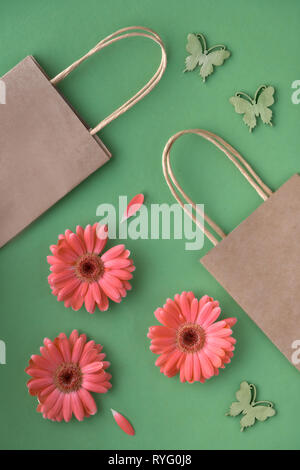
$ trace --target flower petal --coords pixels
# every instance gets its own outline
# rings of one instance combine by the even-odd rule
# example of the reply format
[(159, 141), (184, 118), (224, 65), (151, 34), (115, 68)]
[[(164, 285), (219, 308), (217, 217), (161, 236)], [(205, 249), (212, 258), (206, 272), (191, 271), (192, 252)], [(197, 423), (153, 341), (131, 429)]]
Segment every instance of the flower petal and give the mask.
[(116, 411), (112, 409), (111, 409), (113, 416), (116, 422), (121, 429), (127, 434), (133, 436), (135, 433), (134, 429), (131, 424), (123, 415)]
[(140, 208), (143, 204), (144, 200), (144, 196), (142, 193), (134, 196), (128, 204), (124, 214), (122, 218), (121, 222), (123, 222), (136, 213)]
[(203, 349), (198, 352), (198, 356), (200, 363), (203, 376), (207, 379), (211, 378), (214, 374), (214, 369), (211, 362), (207, 356), (204, 352), (204, 350)]
[(208, 327), (209, 326), (216, 321), (219, 316), (221, 312), (221, 309), (218, 307), (216, 307), (212, 309), (212, 311), (207, 316), (205, 320), (203, 321), (202, 326), (204, 328)]
[(84, 234), (83, 233), (85, 243), (87, 250), (88, 253), (93, 253), (95, 242), (95, 232), (92, 226), (90, 224), (85, 227)]
[(60, 340), (59, 345), (60, 350), (63, 356), (64, 361), (66, 362), (70, 362), (71, 360), (71, 353), (69, 345), (69, 341), (65, 338), (64, 338)]
[(111, 248), (102, 255), (101, 258), (103, 262), (108, 261), (114, 259), (118, 257), (122, 254), (125, 249), (125, 245), (124, 244), (120, 244)]
[(85, 305), (86, 309), (89, 313), (93, 314), (95, 310), (95, 301), (92, 288), (91, 287), (91, 283), (85, 296)]
[(118, 290), (111, 285), (103, 276), (101, 279), (100, 277), (99, 284), (101, 288), (102, 288), (104, 292), (110, 299), (116, 301), (117, 303), (120, 299), (120, 296)]
[(180, 295), (180, 305), (182, 313), (187, 322), (190, 322), (191, 318), (190, 313), (190, 304), (188, 300), (187, 294), (188, 293), (184, 292)]
[(77, 392), (73, 392), (69, 395), (71, 395), (71, 400), (72, 410), (76, 418), (80, 421), (82, 421), (84, 418), (84, 411), (82, 403)]
[(89, 374), (97, 372), (101, 370), (102, 370), (103, 366), (102, 362), (96, 361), (91, 363), (90, 363), (82, 367), (82, 372), (85, 374)]
[(108, 389), (105, 385), (106, 384), (101, 384), (90, 382), (84, 379), (82, 385), (82, 387), (89, 391), (99, 393), (107, 393)]
[(185, 366), (185, 376), (188, 382), (192, 382), (193, 380), (193, 354), (188, 354), (186, 355)]
[(68, 393), (64, 395), (63, 407), (63, 417), (66, 422), (68, 422), (71, 420), (72, 414), (72, 407), (71, 398), (71, 394)]
[(71, 280), (70, 280), (65, 283), (65, 285), (60, 291), (57, 297), (58, 302), (59, 301), (62, 301), (68, 298), (75, 290), (81, 283), (81, 282), (79, 279), (75, 278)]
[(86, 252), (86, 250), (77, 234), (71, 233), (69, 237), (68, 242), (77, 255), (81, 256), (82, 255)]
[(72, 362), (77, 363), (79, 362), (83, 349), (84, 345), (84, 339), (81, 337), (79, 337), (76, 341), (73, 348), (72, 355)]
[(168, 327), (177, 329), (180, 324), (180, 320), (170, 316), (162, 308), (158, 308), (154, 313), (154, 314), (159, 322)]
[(84, 408), (88, 415), (94, 415), (97, 411), (97, 406), (94, 399), (90, 393), (84, 388), (81, 388), (78, 392), (80, 398)]
[(97, 224), (96, 231), (96, 240), (94, 249), (94, 253), (99, 254), (104, 248), (107, 242), (108, 236), (108, 230), (106, 225), (103, 225)]

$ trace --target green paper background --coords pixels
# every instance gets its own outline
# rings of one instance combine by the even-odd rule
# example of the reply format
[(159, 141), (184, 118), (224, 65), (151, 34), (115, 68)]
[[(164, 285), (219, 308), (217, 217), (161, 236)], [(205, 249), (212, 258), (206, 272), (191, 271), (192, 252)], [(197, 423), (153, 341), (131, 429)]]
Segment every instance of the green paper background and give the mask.
[[(76, 312), (66, 308), (51, 295), (47, 281), (48, 267), (46, 260), (50, 245), (65, 228), (75, 229), (76, 224), (86, 225), (96, 220), (96, 207), (103, 202), (118, 204), (118, 195), (134, 195), (143, 191), (147, 207), (152, 203), (174, 202), (161, 172), (161, 154), (167, 139), (180, 129), (198, 127), (214, 131), (239, 149), (272, 189), (276, 189), (294, 173), (300, 171), (299, 144), (300, 107), (291, 103), (291, 82), (300, 78), (299, 59), (300, 44), (299, 29), (300, 3), (296, 0), (241, 1), (165, 0), (51, 0), (14, 1), (1, 3), (0, 28), (0, 76), (29, 54), (34, 55), (51, 78), (84, 53), (100, 40), (120, 27), (138, 24), (157, 30), (166, 44), (169, 62), (166, 73), (158, 87), (144, 101), (101, 131), (100, 136), (113, 154), (112, 160), (73, 191), (0, 251), (1, 307), (0, 337), (7, 344), (7, 364), (0, 367), (0, 448), (22, 449), (299, 449), (300, 399), (300, 375), (198, 261), (212, 246), (207, 240), (201, 252), (185, 250), (185, 240), (130, 240), (126, 242), (137, 267), (132, 290), (122, 304), (112, 306), (108, 312), (90, 315), (83, 310)], [(204, 384), (181, 384), (177, 377), (168, 380), (154, 365), (155, 357), (149, 350), (148, 327), (156, 322), (152, 312), (169, 297), (184, 290), (192, 290), (199, 296), (206, 293), (220, 300), (223, 315), (239, 317), (234, 333), (238, 342), (233, 362), (217, 377)], [(35, 410), (36, 399), (28, 395), (24, 370), (31, 353), (37, 353), (45, 335), (53, 339), (60, 331), (69, 333), (74, 327), (103, 344), (111, 367), (113, 389), (106, 395), (97, 395), (99, 413), (84, 421), (59, 424), (44, 420)], [(159, 48), (149, 41), (129, 38), (95, 55), (59, 87), (89, 125), (95, 124), (138, 90), (152, 74), (159, 60)], [(188, 136), (178, 141), (173, 152), (174, 167), (180, 181), (195, 201), (206, 204), (208, 214), (228, 232), (261, 204), (260, 198), (226, 159), (214, 147), (195, 136)], [(200, 31), (206, 35), (209, 45), (225, 43), (233, 56), (203, 84), (197, 73), (183, 74), (187, 33)], [(260, 123), (251, 135), (228, 101), (235, 91), (243, 90), (251, 94), (263, 83), (272, 84), (276, 89), (273, 129)], [(243, 379), (254, 382), (258, 388), (258, 398), (274, 401), (278, 415), (240, 434), (238, 419), (223, 416)], [(111, 407), (123, 412), (134, 424), (136, 437), (128, 437), (115, 425), (110, 412)]]

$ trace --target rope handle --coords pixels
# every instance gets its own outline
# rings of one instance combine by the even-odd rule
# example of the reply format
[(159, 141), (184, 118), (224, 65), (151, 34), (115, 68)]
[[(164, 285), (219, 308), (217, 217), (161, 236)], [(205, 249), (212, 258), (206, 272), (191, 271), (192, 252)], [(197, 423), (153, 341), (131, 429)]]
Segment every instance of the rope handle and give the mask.
[(221, 239), (225, 239), (226, 235), (218, 225), (196, 205), (184, 191), (176, 179), (170, 164), (170, 152), (173, 145), (178, 138), (185, 134), (196, 134), (211, 142), (218, 148), (228, 157), (247, 180), (253, 187), (264, 201), (268, 199), (272, 194), (271, 189), (266, 185), (242, 156), (229, 144), (220, 137), (208, 131), (200, 129), (190, 129), (178, 132), (169, 139), (163, 151), (162, 161), (164, 177), (174, 197), (187, 214), (215, 246), (218, 244), (218, 240), (200, 221), (191, 210), (186, 207), (185, 203), (190, 204), (195, 212), (199, 214)]
[[(131, 98), (111, 114), (99, 123), (97, 126), (90, 130), (90, 134), (94, 135), (115, 119), (128, 110), (147, 95), (158, 83), (165, 71), (167, 63), (167, 59), (165, 47), (159, 35), (149, 28), (137, 26), (133, 26), (129, 27), (123, 28), (108, 36), (102, 40), (93, 48), (83, 56), (61, 72), (49, 81), (54, 85), (56, 85), (65, 78), (83, 62), (89, 57), (97, 52), (119, 40), (131, 37), (141, 36), (152, 40), (160, 46), (162, 55), (160, 64), (157, 70), (153, 76), (141, 90), (140, 90)], [(133, 30), (139, 30), (140, 32), (135, 31), (130, 33)]]

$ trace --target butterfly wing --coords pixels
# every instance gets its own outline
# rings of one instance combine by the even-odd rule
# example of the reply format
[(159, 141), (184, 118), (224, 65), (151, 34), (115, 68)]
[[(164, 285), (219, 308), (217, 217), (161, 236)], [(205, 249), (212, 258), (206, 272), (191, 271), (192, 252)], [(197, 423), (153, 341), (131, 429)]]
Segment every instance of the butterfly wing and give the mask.
[(190, 71), (194, 70), (201, 60), (202, 56), (204, 56), (201, 43), (197, 36), (194, 34), (188, 34), (187, 41), (186, 49), (187, 51), (190, 55), (185, 59), (186, 71)]
[(257, 405), (252, 408), (254, 412), (255, 416), (256, 419), (260, 421), (264, 421), (268, 418), (274, 416), (276, 413), (275, 409), (272, 407), (271, 406)]
[(241, 429), (242, 432), (245, 428), (252, 426), (255, 422), (255, 416), (253, 412), (253, 408), (250, 406), (249, 406), (244, 416), (243, 416), (240, 421)]
[(236, 416), (240, 414), (242, 412), (249, 407), (251, 400), (252, 394), (250, 385), (245, 381), (243, 381), (240, 386), (240, 388), (236, 393), (237, 402), (233, 402), (230, 407), (228, 414), (230, 416)]
[(212, 52), (207, 53), (204, 58), (203, 63), (200, 70), (200, 74), (203, 80), (204, 81), (213, 71), (213, 66), (219, 66), (223, 64), (226, 59), (230, 56), (230, 52), (228, 50), (224, 49), (220, 49)]
[(237, 416), (244, 411), (244, 405), (240, 402), (233, 402), (230, 407), (228, 414), (228, 415), (233, 417)]
[(258, 98), (256, 108), (257, 106), (257, 110), (261, 117), (262, 121), (266, 124), (272, 125), (271, 121), (272, 117), (272, 110), (268, 108), (274, 103), (274, 98), (273, 96), (275, 91), (273, 87), (271, 86), (267, 86), (261, 93)]
[(256, 419), (260, 421), (264, 421), (268, 418), (273, 416), (277, 413), (276, 412), (274, 408), (269, 406), (257, 405), (256, 407), (255, 405), (248, 408), (246, 413), (240, 421), (241, 427), (241, 431), (243, 431), (245, 427), (246, 428), (251, 426), (254, 425)]
[(234, 106), (235, 110), (238, 114), (244, 114), (243, 120), (249, 128), (250, 133), (252, 130), (256, 125), (255, 109), (253, 105), (248, 101), (245, 99), (238, 96), (234, 96), (229, 99), (230, 103)]

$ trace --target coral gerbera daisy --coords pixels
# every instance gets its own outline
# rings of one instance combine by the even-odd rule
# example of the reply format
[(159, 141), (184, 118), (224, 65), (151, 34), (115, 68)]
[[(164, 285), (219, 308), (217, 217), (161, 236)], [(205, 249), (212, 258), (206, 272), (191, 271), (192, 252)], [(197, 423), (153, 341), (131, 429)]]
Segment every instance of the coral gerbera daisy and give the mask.
[(74, 234), (71, 230), (66, 230), (64, 234), (59, 235), (58, 244), (49, 246), (53, 255), (47, 257), (52, 273), (47, 277), (53, 293), (59, 301), (64, 301), (65, 307), (71, 307), (75, 310), (80, 310), (84, 301), (86, 309), (89, 313), (94, 313), (96, 306), (102, 311), (108, 310), (109, 299), (119, 303), (131, 288), (129, 281), (132, 277), (132, 273), (135, 269), (133, 262), (129, 257), (130, 253), (123, 244), (114, 246), (100, 256), (107, 242), (107, 226), (96, 223), (92, 226), (88, 224), (85, 229), (78, 225)]
[(30, 395), (37, 396), (39, 403), (36, 411), (43, 413), (43, 417), (56, 421), (70, 421), (73, 413), (80, 422), (83, 418), (95, 414), (97, 410), (96, 404), (90, 392), (105, 393), (111, 388), (111, 375), (105, 371), (111, 364), (104, 360), (106, 356), (102, 351), (102, 346), (94, 341), (88, 341), (85, 334), (79, 335), (75, 329), (69, 337), (62, 333), (52, 341), (48, 338), (44, 338), (44, 346), (40, 348), (41, 355), (32, 355), (25, 372), (32, 377), (27, 384)]
[(204, 383), (206, 379), (218, 374), (220, 368), (224, 368), (226, 363), (230, 363), (236, 340), (231, 336), (232, 332), (231, 328), (236, 322), (236, 318), (229, 318), (216, 322), (221, 312), (219, 302), (205, 295), (198, 301), (192, 292), (184, 292), (180, 295), (176, 294), (174, 300), (168, 299), (163, 308), (158, 308), (154, 314), (162, 325), (149, 327), (148, 337), (152, 340), (150, 350), (154, 353), (160, 355), (155, 363), (166, 376), (171, 377), (180, 372), (180, 380), (183, 382), (187, 381), (191, 383), (198, 381)]

